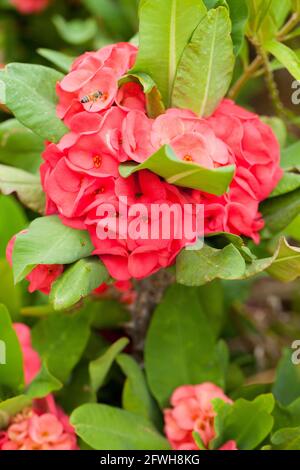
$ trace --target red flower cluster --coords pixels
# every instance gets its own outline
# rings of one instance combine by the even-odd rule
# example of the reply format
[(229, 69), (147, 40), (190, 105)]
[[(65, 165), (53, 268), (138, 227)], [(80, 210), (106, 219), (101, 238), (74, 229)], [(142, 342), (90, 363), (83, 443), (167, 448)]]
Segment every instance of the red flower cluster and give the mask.
[[(183, 208), (187, 204), (203, 204), (205, 208), (205, 233), (225, 231), (258, 239), (258, 232), (263, 228), (263, 221), (258, 211), (259, 203), (269, 195), (281, 177), (279, 166), (279, 145), (271, 129), (259, 120), (257, 116), (237, 106), (232, 101), (224, 100), (210, 119), (201, 119), (188, 110), (171, 109), (155, 119), (148, 118), (146, 110), (146, 99), (141, 86), (137, 83), (127, 83), (118, 88), (118, 82), (134, 64), (138, 49), (126, 42), (106, 47), (97, 52), (88, 52), (75, 61), (70, 72), (57, 86), (59, 101), (57, 112), (71, 131), (57, 144), (48, 144), (43, 156), (45, 162), (41, 168), (41, 178), (47, 198), (46, 214), (58, 214), (64, 223), (73, 227), (88, 230), (95, 247), (95, 252), (105, 264), (112, 277), (121, 281), (149, 276), (161, 268), (169, 266), (181, 250), (193, 241), (188, 236), (176, 237), (174, 233), (181, 223), (180, 214), (173, 217), (170, 239), (161, 236), (154, 239), (146, 234), (147, 227), (155, 222), (155, 216), (141, 213), (138, 222), (140, 231), (146, 235), (137, 239), (130, 235), (128, 227), (116, 222), (122, 220), (123, 209), (129, 211), (129, 220), (135, 219), (129, 210), (133, 206), (149, 207), (163, 202), (168, 210), (175, 205)], [(142, 171), (126, 179), (120, 177), (118, 167), (124, 161), (143, 162), (164, 144), (170, 144), (179, 159), (200, 164), (208, 169), (232, 164), (236, 165), (236, 174), (228, 192), (220, 197), (171, 185), (149, 171)], [(103, 208), (106, 203), (116, 210), (109, 218)]]
[(11, 0), (11, 2), (21, 14), (28, 14), (37, 13), (43, 10), (48, 6), (49, 2), (49, 0)]

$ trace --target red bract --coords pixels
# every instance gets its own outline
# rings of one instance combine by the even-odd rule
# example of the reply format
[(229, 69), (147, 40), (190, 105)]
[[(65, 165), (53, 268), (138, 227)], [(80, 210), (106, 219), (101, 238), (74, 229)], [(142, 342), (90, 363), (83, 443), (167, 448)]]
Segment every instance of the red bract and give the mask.
[[(123, 281), (132, 278), (140, 279), (172, 264), (180, 251), (195, 240), (196, 236), (203, 236), (203, 231), (190, 236), (177, 236), (175, 228), (183, 223), (183, 215), (178, 215), (170, 224), (171, 234), (167, 240), (162, 235), (155, 239), (149, 234), (139, 239), (132, 238), (128, 226), (121, 225), (124, 209), (129, 215), (129, 223), (134, 218), (129, 209), (141, 203), (146, 209), (165, 202), (165, 212), (175, 204), (182, 209), (188, 204), (192, 204), (191, 217), (195, 222), (197, 204), (204, 204), (204, 233), (225, 231), (259, 240), (259, 233), (264, 224), (259, 211), (259, 203), (269, 195), (278, 182), (282, 174), (279, 165), (279, 145), (271, 129), (260, 121), (259, 117), (225, 99), (210, 118), (202, 119), (189, 110), (171, 109), (155, 119), (147, 117), (145, 105), (146, 99), (140, 85), (136, 83), (123, 83), (118, 89), (118, 83), (134, 64), (137, 52), (135, 47), (126, 42), (106, 47), (96, 52), (87, 53), (75, 60), (70, 73), (56, 86), (59, 98), (58, 113), (69, 127), (70, 132), (64, 136), (58, 144), (48, 144), (43, 156), (45, 161), (41, 168), (42, 183), (47, 197), (46, 214), (59, 214), (63, 223), (75, 228), (88, 230), (95, 248), (94, 254), (101, 258), (113, 278)], [(165, 144), (170, 145), (179, 159), (211, 169), (234, 164), (236, 168), (235, 176), (228, 192), (219, 197), (199, 191), (181, 188), (169, 184), (147, 170), (126, 179), (119, 176), (119, 164), (126, 161), (143, 162)], [(146, 226), (154, 222), (156, 217), (143, 214), (137, 220), (140, 231), (146, 233)], [(111, 209), (103, 212), (103, 204), (110, 204)]]
[(17, 9), (20, 13), (27, 14), (37, 13), (43, 10), (48, 6), (49, 2), (49, 0), (11, 0), (11, 2)]

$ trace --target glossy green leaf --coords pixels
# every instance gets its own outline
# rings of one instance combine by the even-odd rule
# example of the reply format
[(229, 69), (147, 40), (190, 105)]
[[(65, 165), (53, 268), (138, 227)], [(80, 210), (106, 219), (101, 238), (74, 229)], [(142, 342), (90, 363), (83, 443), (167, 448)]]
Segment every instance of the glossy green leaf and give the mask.
[(94, 449), (99, 450), (166, 450), (170, 449), (168, 442), (163, 436), (159, 434), (150, 422), (142, 417), (124, 410), (101, 404), (86, 404), (76, 409), (71, 416), (71, 423), (75, 427), (76, 433), (81, 438), (90, 446)]
[(82, 258), (88, 257), (93, 252), (93, 247), (87, 232), (73, 229), (64, 225), (56, 215), (35, 219), (30, 225), (26, 233), (17, 236), (13, 254), (13, 265), (15, 282), (19, 282), (38, 264), (70, 264)]
[(123, 390), (122, 401), (124, 409), (133, 413), (135, 413), (153, 422), (154, 424), (159, 422), (159, 411), (157, 406), (149, 391), (144, 374), (141, 368), (131, 356), (124, 354), (120, 354), (116, 359), (118, 364), (126, 376), (127, 378)]
[(214, 410), (218, 413), (215, 420), (215, 424), (217, 435), (213, 442), (213, 448), (217, 449), (223, 444), (231, 440), (235, 441), (239, 450), (252, 450), (262, 443), (271, 431), (273, 426), (274, 421), (271, 415), (275, 404), (275, 400), (271, 393), (267, 395), (261, 395), (252, 402), (242, 399), (235, 401), (233, 405), (224, 404), (221, 400), (214, 400)]
[(72, 64), (76, 58), (54, 50), (42, 48), (41, 48), (37, 50), (38, 54), (46, 59), (56, 66), (63, 72), (68, 73), (70, 70)]
[(39, 176), (20, 169), (0, 164), (0, 191), (5, 195), (16, 193), (21, 202), (27, 207), (36, 212), (42, 213), (44, 211), (45, 199)]
[(213, 170), (202, 167), (196, 164), (183, 161), (178, 159), (171, 147), (166, 145), (141, 164), (137, 164), (125, 163), (120, 165), (119, 170), (121, 176), (126, 178), (138, 171), (148, 169), (162, 177), (169, 183), (178, 186), (201, 190), (211, 194), (221, 195), (225, 193), (232, 180), (234, 173), (234, 166), (221, 167)]
[(189, 384), (197, 384), (207, 381), (211, 381), (224, 387), (224, 370), (222, 361), (224, 354), (217, 346), (214, 333), (208, 323), (202, 310), (196, 290), (178, 285), (173, 285), (167, 291), (163, 299), (156, 309), (151, 321), (146, 340), (145, 353), (145, 360), (147, 379), (152, 392), (162, 408), (167, 406), (172, 393), (179, 386)]
[(193, 32), (206, 12), (206, 8), (201, 0), (152, 0), (143, 2), (140, 5), (139, 51), (137, 61), (134, 67), (133, 71), (147, 73), (155, 82), (162, 95), (164, 103), (168, 107), (171, 102), (172, 92), (178, 64), (182, 55), (183, 51), (190, 39)]
[(43, 398), (52, 393), (61, 389), (63, 385), (59, 380), (50, 373), (47, 366), (45, 362), (44, 362), (41, 369), (39, 373), (30, 384), (26, 392), (29, 397), (33, 399), (39, 398)]
[(120, 352), (128, 345), (129, 341), (127, 338), (122, 338), (108, 348), (109, 349), (97, 359), (91, 362), (89, 366), (89, 370), (91, 379), (91, 384), (92, 388), (95, 392), (102, 386), (111, 367), (114, 361)]
[(108, 280), (109, 275), (105, 267), (98, 257), (91, 257), (90, 258), (82, 259), (78, 261), (64, 272), (55, 282), (52, 287), (50, 298), (50, 300), (55, 310), (61, 310), (68, 309), (87, 296), (95, 289)]
[(4, 305), (0, 305), (0, 385), (5, 386), (15, 391), (20, 391), (23, 387), (24, 383), (23, 364), (23, 357), (20, 345), (8, 311)]
[(216, 249), (206, 245), (200, 250), (183, 250), (177, 258), (176, 269), (176, 278), (178, 283), (188, 286), (200, 286), (217, 279), (233, 280), (242, 278), (245, 272), (246, 266), (245, 261), (237, 248), (232, 244), (230, 244), (221, 250)]
[(32, 329), (32, 338), (33, 346), (44, 360), (46, 362), (50, 372), (59, 380), (63, 382), (67, 381), (72, 370), (76, 365), (81, 357), (86, 346), (90, 335), (90, 316), (84, 309), (74, 314), (56, 314), (40, 320)]
[(4, 87), (5, 103), (19, 121), (38, 135), (43, 138), (56, 143), (67, 131), (62, 121), (57, 117), (56, 110), (57, 97), (55, 88), (57, 81), (61, 80), (63, 76), (58, 72), (50, 68), (38, 65), (11, 63), (2, 71), (0, 71), (0, 87)]
[(33, 173), (37, 173), (41, 163), (41, 154), (44, 149), (44, 143), (42, 139), (20, 123), (15, 119), (10, 119), (0, 124), (0, 163), (16, 167)]
[(292, 49), (284, 44), (274, 40), (267, 42), (264, 46), (268, 52), (275, 56), (277, 60), (283, 64), (293, 77), (300, 81), (300, 59)]
[(183, 53), (178, 66), (172, 97), (172, 106), (192, 110), (199, 116), (207, 116), (211, 115), (228, 90), (232, 79), (234, 64), (233, 46), (231, 36), (231, 23), (228, 8), (220, 7), (209, 11), (199, 24)]

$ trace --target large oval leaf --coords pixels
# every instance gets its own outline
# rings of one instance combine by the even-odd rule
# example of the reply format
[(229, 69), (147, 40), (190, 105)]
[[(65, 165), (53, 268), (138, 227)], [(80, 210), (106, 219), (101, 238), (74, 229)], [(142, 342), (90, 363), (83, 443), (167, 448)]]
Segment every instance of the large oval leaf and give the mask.
[(228, 9), (224, 7), (210, 10), (197, 27), (189, 43), (183, 52), (182, 57), (179, 63), (172, 96), (172, 107), (186, 108), (190, 109), (200, 116), (207, 116), (213, 113), (215, 109), (228, 90), (231, 82), (234, 65), (234, 61), (233, 46), (231, 36), (231, 24)]
[(142, 417), (124, 410), (101, 404), (86, 404), (76, 409), (71, 416), (71, 423), (75, 428), (76, 432), (88, 445), (97, 450), (167, 450), (170, 448), (166, 439), (157, 432), (151, 423)]
[(224, 361), (226, 364), (226, 353), (224, 358), (224, 351), (220, 352), (216, 342), (214, 334), (201, 307), (196, 289), (186, 287), (175, 284), (168, 289), (162, 301), (157, 308), (152, 319), (146, 340), (145, 355), (146, 372), (149, 385), (153, 394), (163, 409), (168, 405), (170, 396), (177, 387), (188, 384), (197, 384), (207, 381), (211, 381), (224, 387)]
[(4, 70), (0, 72), (0, 89), (2, 84), (4, 96), (4, 103), (21, 123), (33, 131), (44, 139), (51, 141), (56, 142), (67, 132), (67, 129), (61, 120), (56, 116), (56, 104), (57, 100), (56, 91), (56, 83), (62, 79), (63, 75), (55, 70), (50, 68), (38, 65), (28, 64), (10, 63)]
[(136, 64), (133, 70), (136, 72), (144, 72), (151, 76), (161, 93), (166, 106), (170, 106), (174, 81), (178, 64), (183, 51), (187, 44), (193, 32), (206, 12), (206, 8), (201, 0), (146, 0), (141, 3), (140, 8), (139, 53)]
[(31, 223), (26, 233), (19, 234), (16, 239), (13, 255), (13, 267), (15, 282), (19, 282), (38, 264), (70, 264), (82, 258), (88, 257), (94, 251), (88, 232), (73, 229), (64, 225), (56, 215), (36, 219)]

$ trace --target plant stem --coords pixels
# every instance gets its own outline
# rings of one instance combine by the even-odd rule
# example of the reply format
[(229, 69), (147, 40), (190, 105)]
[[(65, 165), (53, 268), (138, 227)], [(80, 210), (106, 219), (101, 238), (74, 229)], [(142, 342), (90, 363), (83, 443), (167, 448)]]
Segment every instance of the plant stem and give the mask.
[(259, 69), (263, 62), (261, 57), (257, 56), (255, 60), (246, 68), (244, 72), (241, 76), (233, 86), (229, 92), (229, 97), (232, 99), (236, 99), (239, 94), (241, 90), (244, 86)]
[(277, 40), (280, 41), (284, 41), (286, 36), (297, 26), (300, 21), (300, 13), (297, 12), (293, 14), (289, 20), (278, 33), (277, 36)]
[[(233, 86), (229, 92), (229, 97), (232, 99), (236, 99), (244, 85), (251, 79), (254, 74), (258, 71), (260, 67), (264, 62), (260, 54), (259, 54), (251, 64), (246, 68), (244, 72), (241, 76)], [(288, 21), (278, 33), (277, 36), (277, 40), (281, 42), (285, 40), (287, 35), (297, 26), (300, 21), (300, 13), (296, 12), (291, 17)], [(253, 43), (257, 46), (254, 41)], [(272, 93), (275, 91), (273, 89)], [(277, 88), (276, 83), (275, 86)]]
[(274, 109), (277, 115), (282, 118), (286, 117), (284, 110), (284, 106), (281, 101), (278, 88), (274, 78), (273, 71), (272, 71), (269, 59), (268, 54), (263, 48), (262, 46), (257, 46), (258, 52), (263, 62), (263, 66), (266, 84), (269, 92), (270, 97), (272, 101)]

